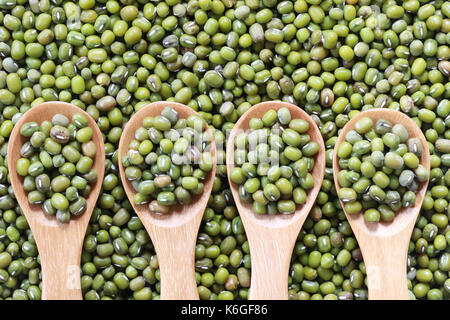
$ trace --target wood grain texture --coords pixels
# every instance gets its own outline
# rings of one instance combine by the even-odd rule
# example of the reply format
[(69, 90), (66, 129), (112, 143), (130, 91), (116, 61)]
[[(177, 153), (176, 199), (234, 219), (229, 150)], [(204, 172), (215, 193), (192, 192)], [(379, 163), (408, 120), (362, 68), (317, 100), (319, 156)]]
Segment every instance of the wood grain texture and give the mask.
[[(41, 260), (42, 278), (43, 285), (42, 290), (42, 299), (49, 300), (82, 300), (80, 278), (80, 262), (83, 243), (87, 226), (102, 186), (105, 166), (105, 155), (103, 139), (100, 131), (94, 120), (84, 111), (78, 107), (71, 104), (60, 102), (46, 102), (32, 108), (23, 115), (14, 127), (9, 140), (7, 158), (11, 183), (17, 200), (25, 216), (34, 236)], [(98, 149), (92, 166), (97, 170), (98, 178), (96, 182), (91, 185), (92, 189), (87, 199), (87, 209), (83, 214), (77, 217), (72, 216), (69, 223), (63, 224), (58, 222), (55, 217), (47, 217), (39, 205), (32, 205), (28, 202), (27, 195), (23, 187), (23, 178), (16, 173), (16, 164), (20, 156), (20, 150), (23, 144), (30, 139), (20, 135), (20, 129), (25, 122), (34, 121), (39, 124), (45, 120), (50, 120), (57, 112), (70, 118), (77, 113), (81, 113), (87, 117), (89, 126), (93, 129), (93, 141)]]
[[(363, 214), (356, 214), (352, 215), (345, 213), (361, 249), (367, 272), (368, 281), (369, 299), (374, 300), (386, 300), (409, 299), (407, 284), (407, 253), (411, 234), (418, 216), (428, 185), (428, 181), (421, 184), (416, 194), (416, 201), (414, 207), (401, 209), (396, 215), (395, 219), (389, 223), (385, 222), (371, 223), (366, 221)], [(338, 193), (340, 189), (337, 178), (340, 169), (337, 154), (337, 148), (343, 142), (348, 131), (354, 128), (356, 122), (363, 117), (370, 117), (375, 124), (377, 120), (382, 119), (389, 120), (393, 125), (402, 124), (408, 130), (409, 136), (419, 138), (423, 147), (423, 153), (419, 161), (429, 172), (430, 168), (430, 157), (428, 144), (422, 132), (413, 120), (403, 113), (389, 109), (378, 108), (362, 112), (353, 117), (342, 129), (337, 140), (333, 154), (333, 172), (336, 189)], [(341, 200), (342, 208), (344, 206)]]
[(198, 114), (191, 108), (179, 103), (162, 101), (152, 103), (140, 109), (128, 122), (123, 132), (119, 145), (119, 167), (121, 179), (126, 193), (133, 207), (149, 234), (156, 251), (161, 275), (161, 299), (169, 300), (190, 300), (199, 299), (195, 276), (195, 249), (198, 232), (203, 214), (210, 197), (216, 170), (216, 148), (213, 135), (209, 127), (205, 128), (211, 137), (211, 152), (213, 159), (213, 169), (208, 173), (204, 182), (204, 193), (194, 197), (189, 205), (173, 205), (167, 215), (157, 215), (150, 211), (147, 205), (136, 205), (133, 200), (136, 192), (125, 175), (125, 169), (121, 161), (127, 153), (130, 141), (134, 139), (135, 132), (142, 124), (144, 117), (160, 115), (162, 110), (169, 105), (179, 113), (179, 118), (186, 118), (191, 115)]
[[(240, 117), (230, 134), (227, 142), (226, 155), (228, 178), (232, 193), (245, 228), (246, 234), (249, 242), (252, 266), (251, 277), (250, 300), (286, 300), (288, 296), (288, 276), (290, 261), (294, 245), (302, 226), (310, 211), (321, 188), (325, 169), (325, 146), (318, 127), (308, 114), (298, 107), (290, 103), (275, 101), (270, 101), (257, 104), (252, 107)], [(314, 187), (307, 191), (307, 202), (302, 205), (297, 205), (296, 211), (292, 214), (288, 215), (277, 214), (272, 216), (264, 215), (256, 215), (253, 211), (252, 205), (241, 202), (238, 193), (238, 185), (232, 182), (229, 175), (234, 166), (234, 142), (238, 133), (249, 130), (249, 122), (251, 118), (261, 118), (269, 110), (278, 110), (283, 107), (290, 109), (292, 119), (303, 119), (309, 122), (308, 133), (312, 141), (316, 141), (319, 145), (319, 151), (315, 158), (315, 165), (311, 173), (315, 179)]]

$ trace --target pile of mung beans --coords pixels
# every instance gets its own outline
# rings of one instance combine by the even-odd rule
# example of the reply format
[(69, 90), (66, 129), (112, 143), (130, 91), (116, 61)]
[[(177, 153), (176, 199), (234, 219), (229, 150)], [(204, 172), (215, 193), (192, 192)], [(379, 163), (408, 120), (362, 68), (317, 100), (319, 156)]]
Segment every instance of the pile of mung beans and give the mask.
[(449, 224), (450, 148), (450, 61), (450, 3), (446, 1), (392, 0), (169, 0), (154, 2), (143, 0), (0, 0), (0, 298), (5, 299), (41, 299), (40, 263), (35, 241), (10, 187), (6, 157), (7, 145), (12, 128), (25, 111), (45, 101), (61, 100), (79, 106), (95, 119), (104, 136), (106, 159), (102, 190), (88, 227), (81, 260), (83, 298), (88, 299), (158, 299), (160, 290), (160, 276), (157, 258), (149, 237), (128, 201), (119, 178), (117, 147), (123, 128), (134, 112), (153, 101), (169, 100), (186, 104), (199, 112), (214, 132), (218, 165), (212, 193), (198, 236), (195, 267), (199, 293), (202, 299), (248, 299), (251, 259), (244, 229), (227, 183), (224, 151), (228, 132), (243, 113), (256, 103), (277, 99), (301, 106), (318, 125), (326, 146), (326, 172), (319, 195), (300, 233), (294, 249), (289, 274), (289, 299), (367, 299), (366, 272), (360, 249), (339, 202), (333, 183), (332, 154), (340, 129), (358, 112), (372, 108), (391, 108), (407, 114), (418, 124), (428, 141), (431, 154), (430, 180), (420, 215), (412, 233), (407, 262), (408, 286), (412, 299), (450, 299), (450, 228)]
[(178, 113), (173, 107), (167, 107), (162, 110), (161, 114), (154, 117), (145, 117), (142, 122), (142, 126), (136, 130), (126, 155), (122, 160), (125, 170), (126, 177), (131, 183), (136, 192), (133, 200), (137, 205), (148, 204), (149, 210), (157, 214), (169, 214), (170, 206), (177, 204), (190, 204), (195, 196), (204, 193), (204, 181), (208, 173), (213, 167), (213, 161), (210, 149), (211, 136), (206, 130), (206, 122), (201, 116), (191, 115), (186, 118), (180, 118)]
[(369, 117), (363, 117), (355, 123), (354, 129), (349, 130), (345, 136), (345, 140), (338, 146), (337, 153), (340, 170), (337, 176), (338, 183), (341, 188), (338, 192), (338, 197), (344, 204), (345, 211), (349, 214), (363, 214), (367, 222), (392, 222), (399, 211), (403, 208), (413, 207), (416, 202), (416, 193), (423, 183), (429, 179), (429, 171), (419, 162), (424, 151), (421, 140), (416, 137), (410, 137), (407, 128), (400, 123), (394, 124), (388, 120), (380, 119), (375, 122)]
[(97, 172), (93, 166), (97, 148), (93, 140), (93, 129), (88, 126), (88, 118), (81, 113), (77, 113), (70, 119), (62, 114), (56, 114), (49, 120), (45, 120), (40, 124), (34, 121), (23, 124), (20, 130), (20, 135), (30, 139), (21, 146), (20, 157), (17, 161), (16, 168), (17, 174), (23, 177), (23, 187), (27, 194), (28, 201), (32, 205), (41, 205), (42, 211), (48, 216), (55, 216), (56, 220), (62, 223), (68, 223), (71, 217), (81, 215), (87, 208), (86, 198), (91, 190), (91, 183), (97, 181)]
[(314, 156), (319, 152), (319, 145), (316, 141), (312, 141), (307, 133), (309, 129), (309, 123), (303, 119), (293, 119), (289, 108), (283, 107), (277, 111), (269, 110), (260, 118), (250, 118), (249, 123), (249, 130), (236, 134), (234, 156), (235, 166), (230, 173), (230, 180), (238, 185), (239, 199), (244, 203), (252, 204), (253, 210), (256, 214), (293, 214), (298, 206), (304, 204), (307, 199), (307, 191), (314, 186), (314, 179), (311, 172), (315, 164)]

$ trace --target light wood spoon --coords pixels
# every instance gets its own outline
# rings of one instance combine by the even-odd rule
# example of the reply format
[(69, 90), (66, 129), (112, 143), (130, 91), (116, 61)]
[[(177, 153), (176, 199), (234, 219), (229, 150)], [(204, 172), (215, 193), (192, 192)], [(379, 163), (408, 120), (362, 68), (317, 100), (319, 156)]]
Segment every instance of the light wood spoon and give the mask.
[[(84, 111), (78, 107), (68, 103), (60, 102), (46, 102), (32, 108), (23, 115), (16, 124), (9, 138), (7, 158), (11, 182), (16, 198), (31, 229), (38, 249), (41, 262), (42, 278), (42, 299), (49, 300), (82, 300), (80, 276), (80, 263), (82, 250), (86, 229), (97, 200), (102, 185), (105, 166), (105, 155), (103, 137), (95, 121)], [(92, 139), (96, 146), (97, 150), (93, 165), (98, 175), (97, 181), (91, 184), (92, 189), (87, 198), (87, 210), (78, 217), (71, 216), (69, 223), (59, 223), (54, 216), (50, 217), (45, 214), (40, 205), (31, 205), (28, 201), (27, 194), (23, 187), (24, 178), (18, 175), (16, 169), (17, 160), (21, 157), (20, 150), (22, 146), (29, 138), (23, 137), (20, 133), (20, 128), (27, 122), (34, 121), (40, 124), (45, 120), (51, 120), (55, 114), (62, 114), (71, 119), (75, 113), (80, 113), (86, 116), (89, 126), (94, 130)]]
[(180, 118), (186, 118), (191, 115), (198, 114), (191, 108), (185, 105), (173, 102), (160, 101), (149, 104), (138, 111), (128, 122), (119, 143), (119, 167), (121, 179), (126, 193), (133, 207), (149, 234), (156, 251), (160, 269), (161, 279), (161, 299), (168, 300), (190, 300), (199, 299), (195, 276), (195, 249), (198, 232), (203, 214), (208, 202), (213, 185), (216, 169), (216, 147), (211, 130), (207, 127), (207, 131), (211, 137), (211, 152), (213, 159), (213, 169), (207, 173), (204, 183), (204, 192), (200, 195), (194, 197), (189, 205), (171, 205), (169, 214), (159, 215), (149, 210), (148, 204), (144, 205), (136, 205), (133, 200), (136, 192), (131, 183), (126, 177), (122, 159), (127, 154), (130, 142), (134, 139), (136, 130), (142, 126), (142, 122), (145, 117), (154, 117), (160, 114), (165, 107), (170, 106), (178, 112)]
[[(277, 101), (270, 101), (256, 104), (243, 114), (233, 127), (228, 139), (226, 151), (227, 172), (230, 186), (236, 205), (242, 220), (249, 243), (252, 264), (250, 294), (248, 299), (257, 300), (286, 300), (288, 296), (288, 281), (289, 267), (293, 248), (301, 228), (311, 209), (321, 188), (325, 167), (325, 146), (318, 127), (308, 114), (298, 107), (289, 103)], [(249, 122), (251, 118), (262, 118), (265, 113), (270, 110), (278, 110), (283, 107), (289, 108), (293, 120), (299, 118), (308, 121), (309, 125), (308, 133), (311, 139), (319, 144), (319, 151), (315, 157), (315, 165), (311, 173), (314, 178), (314, 187), (307, 191), (307, 201), (302, 205), (297, 205), (296, 211), (292, 214), (286, 215), (281, 214), (273, 215), (258, 215), (254, 213), (252, 205), (241, 202), (238, 191), (239, 186), (230, 180), (230, 172), (235, 166), (234, 161), (235, 139), (237, 135), (249, 129)]]
[[(369, 300), (405, 300), (409, 299), (407, 284), (407, 255), (411, 234), (420, 211), (428, 184), (428, 180), (421, 184), (416, 193), (416, 201), (413, 207), (401, 209), (391, 223), (384, 222), (370, 223), (366, 221), (363, 214), (355, 214), (351, 215), (345, 212), (347, 218), (356, 237), (363, 256), (367, 273)], [(400, 112), (390, 109), (378, 108), (362, 112), (353, 117), (342, 129), (337, 140), (333, 154), (333, 171), (336, 190), (338, 193), (340, 189), (337, 178), (340, 168), (337, 155), (337, 148), (343, 142), (348, 131), (354, 129), (355, 123), (363, 117), (372, 118), (374, 125), (378, 119), (384, 119), (390, 121), (392, 125), (401, 124), (406, 128), (409, 134), (409, 138), (414, 137), (420, 139), (423, 148), (423, 152), (419, 162), (429, 171), (430, 167), (430, 157), (428, 144), (422, 132), (415, 122), (406, 115)], [(344, 206), (341, 200), (342, 208)]]

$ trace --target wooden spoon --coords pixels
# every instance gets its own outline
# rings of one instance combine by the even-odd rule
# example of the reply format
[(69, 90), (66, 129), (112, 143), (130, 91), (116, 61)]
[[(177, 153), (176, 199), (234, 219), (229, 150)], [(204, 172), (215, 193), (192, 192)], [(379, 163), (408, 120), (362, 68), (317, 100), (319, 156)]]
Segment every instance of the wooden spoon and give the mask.
[[(368, 280), (369, 300), (388, 300), (409, 299), (407, 284), (407, 255), (411, 234), (420, 211), (427, 188), (428, 180), (422, 183), (416, 194), (416, 201), (413, 207), (401, 209), (391, 223), (384, 222), (370, 223), (366, 221), (363, 214), (349, 214), (345, 213), (361, 249), (367, 273)], [(377, 108), (362, 112), (353, 117), (342, 129), (337, 140), (333, 154), (333, 171), (336, 190), (339, 193), (340, 187), (337, 178), (340, 169), (337, 154), (337, 147), (343, 142), (348, 131), (354, 129), (355, 123), (363, 117), (372, 118), (374, 125), (378, 119), (384, 119), (390, 121), (393, 125), (401, 124), (408, 130), (409, 138), (414, 137), (420, 139), (424, 151), (419, 161), (429, 172), (430, 168), (430, 157), (428, 144), (422, 132), (413, 120), (403, 113), (390, 109)], [(344, 206), (341, 200), (342, 208)]]
[(152, 103), (142, 108), (130, 119), (125, 127), (119, 145), (119, 166), (121, 179), (126, 193), (134, 209), (145, 227), (151, 238), (156, 251), (160, 269), (161, 279), (161, 299), (172, 300), (190, 300), (199, 299), (195, 276), (195, 249), (198, 231), (203, 214), (210, 197), (216, 170), (216, 148), (213, 136), (208, 125), (206, 129), (211, 137), (211, 152), (213, 159), (213, 169), (208, 173), (204, 183), (204, 192), (200, 195), (194, 197), (189, 205), (172, 205), (169, 214), (159, 215), (150, 211), (148, 205), (135, 205), (134, 200), (135, 190), (125, 174), (125, 169), (121, 161), (128, 151), (130, 142), (134, 139), (136, 130), (141, 127), (143, 119), (149, 116), (154, 117), (160, 114), (165, 107), (170, 106), (178, 112), (180, 118), (186, 118), (191, 115), (198, 114), (191, 108), (179, 103), (161, 101)]
[[(42, 272), (42, 299), (51, 300), (82, 300), (80, 276), (80, 265), (81, 255), (86, 229), (97, 200), (103, 182), (105, 157), (104, 145), (102, 135), (95, 121), (84, 111), (78, 107), (68, 103), (60, 102), (46, 102), (32, 108), (23, 115), (14, 127), (9, 139), (7, 159), (10, 177), (15, 196), (32, 231), (40, 256)], [(93, 166), (98, 175), (97, 181), (91, 185), (92, 189), (87, 198), (87, 210), (78, 217), (71, 216), (69, 223), (59, 223), (55, 217), (46, 216), (40, 205), (31, 205), (28, 201), (27, 194), (23, 187), (24, 178), (18, 175), (16, 169), (17, 160), (21, 157), (20, 150), (22, 146), (29, 138), (23, 137), (20, 133), (20, 128), (27, 122), (34, 121), (39, 124), (46, 120), (51, 120), (55, 114), (62, 114), (71, 119), (75, 113), (80, 113), (86, 116), (89, 126), (94, 130), (92, 139), (96, 146), (97, 151)]]
[[(325, 168), (325, 146), (318, 127), (308, 114), (298, 107), (290, 103), (275, 101), (270, 101), (256, 104), (243, 114), (233, 127), (228, 139), (226, 151), (226, 159), (229, 184), (238, 210), (244, 225), (249, 244), (252, 264), (250, 299), (255, 300), (286, 300), (288, 296), (288, 278), (289, 268), (292, 251), (301, 228), (313, 205), (321, 187)], [(292, 214), (286, 215), (281, 214), (273, 215), (258, 215), (254, 213), (252, 205), (241, 202), (238, 191), (238, 185), (232, 182), (230, 178), (230, 172), (235, 167), (234, 160), (234, 142), (237, 135), (249, 129), (249, 122), (251, 118), (262, 118), (265, 113), (270, 110), (278, 110), (284, 106), (290, 110), (292, 119), (299, 118), (308, 121), (309, 125), (308, 133), (312, 141), (316, 141), (319, 145), (319, 151), (315, 158), (315, 165), (311, 173), (315, 179), (314, 187), (307, 191), (307, 201), (302, 205), (297, 205), (296, 211)]]

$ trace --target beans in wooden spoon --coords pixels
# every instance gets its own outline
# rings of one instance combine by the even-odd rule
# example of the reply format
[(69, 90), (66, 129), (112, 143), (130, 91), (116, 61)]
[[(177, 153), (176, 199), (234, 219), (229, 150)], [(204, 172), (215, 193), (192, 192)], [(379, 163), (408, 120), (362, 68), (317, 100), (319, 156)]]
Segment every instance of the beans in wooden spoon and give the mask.
[[(288, 272), (291, 255), (296, 239), (305, 220), (314, 203), (320, 189), (324, 175), (325, 165), (325, 147), (319, 129), (310, 116), (297, 106), (284, 102), (270, 101), (256, 104), (240, 117), (239, 121), (234, 126), (228, 138), (226, 156), (228, 177), (232, 193), (245, 228), (249, 243), (252, 260), (252, 274), (250, 288), (250, 299), (288, 299)], [(306, 202), (296, 205), (294, 211), (290, 214), (277, 214), (273, 215), (263, 214), (256, 214), (252, 205), (241, 200), (239, 193), (239, 185), (233, 182), (230, 175), (236, 166), (234, 157), (235, 141), (240, 133), (248, 131), (250, 127), (249, 123), (251, 119), (261, 118), (270, 110), (277, 111), (286, 107), (290, 112), (292, 119), (304, 119), (308, 124), (307, 133), (310, 139), (318, 144), (319, 149), (314, 158), (314, 165), (311, 171), (312, 178), (314, 182), (312, 188), (306, 190)]]
[[(199, 116), (193, 109), (179, 103), (162, 101), (149, 104), (141, 109), (130, 119), (125, 128), (119, 144), (119, 163), (120, 175), (127, 195), (133, 207), (149, 234), (156, 251), (161, 274), (161, 299), (199, 299), (195, 276), (195, 248), (199, 226), (212, 189), (216, 168), (216, 149), (213, 136), (208, 126), (205, 126), (205, 132), (210, 138), (210, 149), (212, 168), (203, 179), (203, 193), (192, 196), (190, 203), (183, 204), (170, 200), (165, 191), (159, 192), (157, 198), (148, 203), (146, 197), (138, 196), (136, 202), (136, 197), (139, 193), (133, 185), (133, 176), (127, 175), (125, 167), (121, 160), (127, 159), (130, 146), (135, 140), (137, 130), (142, 128), (144, 119), (160, 117), (163, 110), (169, 107), (173, 108), (178, 114), (179, 119), (187, 119), (191, 116)], [(173, 157), (163, 156), (173, 160), (177, 157), (172, 153)], [(158, 130), (157, 136), (162, 132)], [(162, 173), (159, 177), (166, 176)]]
[[(16, 124), (11, 134), (8, 146), (8, 164), (12, 186), (18, 202), (25, 216), (34, 236), (41, 260), (43, 290), (41, 299), (53, 299), (57, 300), (82, 298), (80, 279), (80, 264), (81, 254), (86, 228), (100, 192), (104, 174), (105, 164), (105, 154), (102, 134), (95, 122), (89, 115), (78, 107), (64, 102), (46, 102), (32, 108), (24, 114)], [(95, 145), (96, 151), (92, 167), (97, 173), (97, 179), (90, 184), (91, 189), (86, 199), (86, 209), (81, 215), (72, 217), (68, 223), (60, 223), (52, 216), (45, 215), (40, 205), (32, 204), (28, 201), (27, 193), (24, 189), (24, 178), (17, 173), (17, 160), (21, 157), (20, 150), (23, 145), (28, 139), (20, 134), (20, 130), (26, 122), (35, 122), (39, 124), (46, 120), (51, 120), (54, 115), (61, 114), (72, 120), (73, 115), (82, 113), (88, 121), (88, 127), (92, 129), (92, 141)]]
[[(415, 193), (415, 201), (413, 206), (401, 208), (391, 222), (381, 221), (377, 223), (367, 221), (362, 214), (356, 213), (350, 214), (341, 199), (341, 204), (353, 231), (355, 234), (363, 256), (367, 273), (368, 281), (369, 299), (409, 299), (406, 272), (407, 255), (411, 234), (420, 211), (427, 188), (428, 180), (421, 182)], [(421, 165), (428, 171), (430, 170), (430, 156), (427, 142), (422, 132), (415, 122), (406, 115), (394, 110), (378, 108), (362, 112), (353, 117), (342, 129), (337, 140), (333, 154), (333, 172), (336, 189), (339, 195), (341, 187), (337, 176), (341, 170), (338, 159), (338, 148), (345, 140), (347, 134), (355, 128), (355, 124), (362, 118), (371, 118), (374, 124), (381, 119), (388, 120), (392, 125), (399, 124), (406, 128), (409, 137), (418, 139), (422, 150), (419, 160)]]

